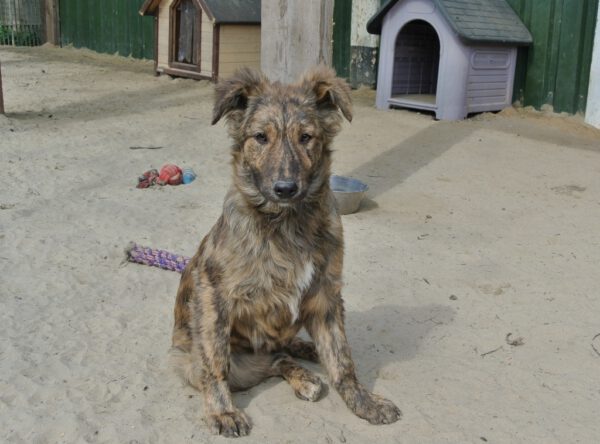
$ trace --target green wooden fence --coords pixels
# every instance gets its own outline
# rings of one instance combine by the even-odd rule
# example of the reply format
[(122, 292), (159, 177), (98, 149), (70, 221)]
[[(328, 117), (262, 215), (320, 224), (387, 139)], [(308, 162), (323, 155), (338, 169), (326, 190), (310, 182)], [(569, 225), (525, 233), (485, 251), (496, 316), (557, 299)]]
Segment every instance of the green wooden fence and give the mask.
[(351, 44), (352, 5), (352, 0), (335, 0), (334, 5), (334, 14), (333, 19), (334, 23), (333, 30), (333, 66), (340, 77), (349, 78), (350, 74)]
[(584, 113), (586, 104), (595, 27), (597, 14), (598, 0), (508, 0), (532, 34), (534, 43), (530, 48), (520, 49), (515, 82), (515, 98), (526, 106), (531, 105), (539, 109), (544, 105), (552, 105), (555, 112)]
[(76, 47), (84, 47), (100, 52), (140, 58), (152, 59), (154, 54), (154, 45), (155, 39), (153, 17), (142, 17), (137, 13), (144, 0), (60, 0), (59, 4), (61, 45), (72, 45)]

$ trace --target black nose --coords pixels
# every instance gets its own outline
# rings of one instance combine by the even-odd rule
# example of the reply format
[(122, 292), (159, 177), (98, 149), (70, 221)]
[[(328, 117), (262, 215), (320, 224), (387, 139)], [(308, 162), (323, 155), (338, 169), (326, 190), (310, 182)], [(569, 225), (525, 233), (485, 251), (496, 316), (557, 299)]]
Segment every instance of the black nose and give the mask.
[(283, 199), (288, 199), (294, 196), (298, 191), (298, 187), (296, 183), (292, 181), (278, 181), (274, 184), (273, 189), (277, 196)]

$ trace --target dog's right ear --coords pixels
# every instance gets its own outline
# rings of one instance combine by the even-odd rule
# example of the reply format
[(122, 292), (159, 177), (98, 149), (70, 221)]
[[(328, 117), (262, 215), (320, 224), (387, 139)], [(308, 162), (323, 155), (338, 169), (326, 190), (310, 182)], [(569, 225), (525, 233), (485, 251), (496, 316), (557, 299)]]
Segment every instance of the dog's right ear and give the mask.
[(246, 67), (237, 70), (232, 77), (218, 83), (215, 89), (215, 102), (213, 110), (213, 114), (212, 125), (216, 124), (223, 116), (227, 115), (231, 118), (234, 117), (234, 113), (244, 112), (247, 106), (249, 97), (260, 93), (268, 80), (260, 71)]

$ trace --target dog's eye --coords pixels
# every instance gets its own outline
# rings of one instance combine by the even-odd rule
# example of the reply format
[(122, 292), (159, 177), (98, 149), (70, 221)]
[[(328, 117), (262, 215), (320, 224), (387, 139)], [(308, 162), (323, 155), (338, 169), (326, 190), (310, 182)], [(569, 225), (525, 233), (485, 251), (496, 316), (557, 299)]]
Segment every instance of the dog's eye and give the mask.
[(307, 144), (312, 138), (313, 137), (309, 134), (305, 133), (300, 136), (300, 143), (303, 144)]
[(267, 143), (268, 141), (267, 137), (265, 133), (256, 133), (254, 137), (255, 139), (258, 143), (263, 145)]

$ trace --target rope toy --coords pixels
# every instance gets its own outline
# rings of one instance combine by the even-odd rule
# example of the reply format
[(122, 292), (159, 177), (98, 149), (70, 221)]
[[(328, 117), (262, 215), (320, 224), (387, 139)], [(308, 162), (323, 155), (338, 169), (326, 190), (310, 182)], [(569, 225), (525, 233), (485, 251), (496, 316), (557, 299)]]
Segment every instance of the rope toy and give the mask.
[(131, 242), (125, 250), (127, 261), (156, 267), (177, 272), (182, 273), (190, 260), (190, 257), (179, 255), (163, 250), (150, 248), (141, 246), (133, 242)]

